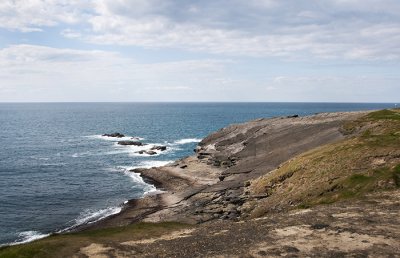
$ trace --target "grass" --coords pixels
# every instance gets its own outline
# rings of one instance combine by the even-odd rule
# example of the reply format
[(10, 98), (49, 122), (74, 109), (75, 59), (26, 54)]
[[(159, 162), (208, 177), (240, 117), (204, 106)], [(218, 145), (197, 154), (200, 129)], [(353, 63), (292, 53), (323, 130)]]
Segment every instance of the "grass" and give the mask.
[(399, 110), (391, 110), (386, 109), (382, 110), (369, 113), (367, 116), (368, 119), (373, 120), (400, 120), (400, 114)]
[(3, 247), (0, 248), (0, 257), (5, 258), (27, 258), (33, 257), (37, 258), (58, 257), (70, 257), (79, 252), (80, 248), (84, 247), (92, 243), (104, 243), (108, 246), (116, 245), (124, 241), (148, 238), (153, 237), (157, 237), (167, 233), (189, 227), (189, 225), (171, 222), (167, 222), (163, 223), (140, 223), (122, 227), (95, 230), (59, 235), (55, 235), (39, 240), (27, 244)]

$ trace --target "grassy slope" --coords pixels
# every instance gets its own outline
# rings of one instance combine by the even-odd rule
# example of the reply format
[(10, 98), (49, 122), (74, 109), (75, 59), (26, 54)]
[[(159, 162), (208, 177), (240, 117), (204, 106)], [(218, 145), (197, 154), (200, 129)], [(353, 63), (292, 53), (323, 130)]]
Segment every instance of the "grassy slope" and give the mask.
[(400, 110), (383, 110), (381, 111), (373, 112), (358, 120), (346, 123), (342, 129), (345, 134), (352, 134), (357, 135), (343, 141), (323, 146), (298, 156), (282, 165), (277, 169), (253, 181), (247, 190), (251, 195), (267, 195), (268, 197), (258, 201), (254, 201), (247, 204), (250, 216), (255, 217), (261, 216), (267, 212), (275, 210), (288, 209), (295, 207), (303, 208), (318, 204), (332, 203), (340, 200), (352, 198), (362, 198), (365, 194), (373, 191), (388, 190), (400, 187)]
[(70, 257), (78, 252), (81, 247), (87, 246), (91, 243), (95, 242), (100, 244), (105, 243), (109, 246), (117, 245), (122, 242), (150, 237), (157, 237), (179, 229), (188, 228), (188, 225), (166, 222), (168, 223), (140, 223), (124, 227), (96, 230), (60, 235), (56, 235), (26, 244), (0, 248), (0, 257), (4, 258), (19, 257), (23, 258), (38, 257)]

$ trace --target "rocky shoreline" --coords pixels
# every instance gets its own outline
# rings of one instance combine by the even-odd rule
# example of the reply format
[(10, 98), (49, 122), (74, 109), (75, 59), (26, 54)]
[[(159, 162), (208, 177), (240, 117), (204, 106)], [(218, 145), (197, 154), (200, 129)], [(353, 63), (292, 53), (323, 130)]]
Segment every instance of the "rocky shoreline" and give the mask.
[(400, 250), (400, 150), (400, 110), (383, 110), (372, 112), (325, 113), (304, 117), (295, 116), (256, 120), (241, 124), (231, 125), (209, 135), (198, 144), (194, 155), (179, 160), (162, 167), (146, 169), (136, 169), (131, 172), (140, 173), (144, 181), (154, 185), (159, 191), (128, 202), (120, 213), (95, 223), (77, 228), (74, 233), (56, 235), (25, 245), (0, 249), (0, 255), (36, 253), (46, 257), (305, 257), (398, 257)]
[[(163, 192), (150, 195), (143, 198), (129, 201), (120, 213), (93, 224), (84, 226), (79, 229), (94, 229), (128, 225), (139, 221), (152, 222), (173, 221), (194, 224), (215, 220), (240, 220), (249, 218), (247, 203), (251, 201), (266, 198), (266, 195), (251, 195), (246, 190), (251, 180), (277, 168), (280, 164), (301, 153), (322, 145), (343, 139), (347, 137), (341, 130), (342, 125), (348, 121), (357, 119), (368, 112), (340, 112), (338, 113), (324, 113), (303, 117), (293, 116), (254, 120), (243, 124), (231, 125), (207, 136), (198, 145), (193, 156), (187, 157), (162, 167), (147, 169), (135, 169), (131, 172), (140, 173), (144, 180), (154, 185)], [(277, 207), (277, 211), (295, 206), (289, 199), (287, 207)]]

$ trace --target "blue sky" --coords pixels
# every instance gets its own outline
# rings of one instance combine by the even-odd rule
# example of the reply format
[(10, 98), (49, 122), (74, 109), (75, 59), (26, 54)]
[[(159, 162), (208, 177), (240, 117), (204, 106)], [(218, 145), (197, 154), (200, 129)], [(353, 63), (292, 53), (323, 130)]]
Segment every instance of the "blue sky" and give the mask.
[(268, 101), (333, 102), (400, 102), (400, 1), (396, 0), (240, 0), (205, 0), (201, 1), (171, 0), (1, 0), (0, 5), (0, 101), (199, 101)]

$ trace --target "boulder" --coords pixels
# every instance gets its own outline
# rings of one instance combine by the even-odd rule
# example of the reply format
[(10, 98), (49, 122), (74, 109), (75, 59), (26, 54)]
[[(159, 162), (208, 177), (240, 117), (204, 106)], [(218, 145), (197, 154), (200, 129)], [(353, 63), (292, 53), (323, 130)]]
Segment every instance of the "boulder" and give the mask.
[(136, 141), (132, 141), (128, 140), (126, 141), (118, 141), (118, 144), (121, 145), (131, 145), (138, 146), (142, 146), (147, 145), (142, 143), (143, 142)]
[(101, 135), (104, 136), (109, 137), (113, 137), (120, 138), (124, 137), (126, 136), (120, 133), (116, 132), (117, 133), (105, 134)]
[(150, 149), (151, 150), (157, 150), (164, 151), (168, 148), (165, 146), (155, 146)]

